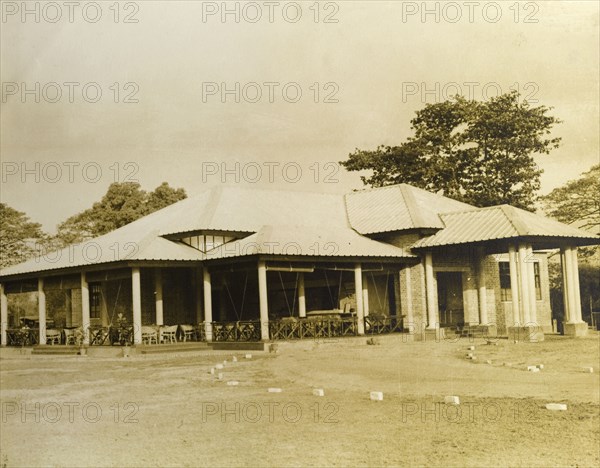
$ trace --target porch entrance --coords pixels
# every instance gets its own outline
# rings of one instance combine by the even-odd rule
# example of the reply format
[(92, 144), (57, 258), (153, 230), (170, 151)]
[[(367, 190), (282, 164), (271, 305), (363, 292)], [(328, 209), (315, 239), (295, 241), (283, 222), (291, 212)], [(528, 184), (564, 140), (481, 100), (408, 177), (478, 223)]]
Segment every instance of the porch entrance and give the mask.
[(456, 327), (464, 324), (464, 308), (463, 295), (462, 272), (437, 272), (437, 279), (438, 302), (440, 322), (440, 327)]

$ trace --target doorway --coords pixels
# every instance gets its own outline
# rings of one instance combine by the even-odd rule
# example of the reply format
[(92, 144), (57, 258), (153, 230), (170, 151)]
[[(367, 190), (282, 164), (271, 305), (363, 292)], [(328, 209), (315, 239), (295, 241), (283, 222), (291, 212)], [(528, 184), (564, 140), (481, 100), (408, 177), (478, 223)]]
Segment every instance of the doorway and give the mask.
[(437, 272), (437, 283), (439, 314), (441, 327), (455, 327), (464, 325), (464, 306), (463, 295), (462, 272)]

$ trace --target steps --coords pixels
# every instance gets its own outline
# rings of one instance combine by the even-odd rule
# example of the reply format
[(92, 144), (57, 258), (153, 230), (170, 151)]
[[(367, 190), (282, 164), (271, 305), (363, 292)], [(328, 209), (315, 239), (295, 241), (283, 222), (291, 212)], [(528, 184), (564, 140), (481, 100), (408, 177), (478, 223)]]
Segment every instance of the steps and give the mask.
[(230, 342), (224, 341), (222, 342), (212, 342), (207, 345), (214, 350), (244, 351), (268, 351), (269, 347), (269, 343), (259, 342)]
[[(138, 355), (172, 353), (177, 353), (191, 351), (220, 351), (224, 350), (239, 351), (264, 351), (268, 349), (268, 344), (260, 342), (214, 342), (210, 343), (204, 342), (177, 342), (179, 343), (152, 345), (141, 345), (128, 347), (130, 355)], [(80, 350), (80, 346), (64, 345), (35, 345), (31, 350), (31, 354), (38, 355), (79, 355)], [(107, 357), (122, 356), (123, 350), (123, 346), (90, 346), (86, 348), (86, 354), (90, 356), (103, 357)]]
[(79, 355), (79, 346), (66, 345), (37, 345), (32, 348), (31, 354), (36, 355)]
[(206, 351), (211, 349), (206, 342), (187, 342), (185, 343), (151, 345), (141, 345), (130, 349), (135, 350), (132, 354), (152, 354), (169, 353), (189, 351)]

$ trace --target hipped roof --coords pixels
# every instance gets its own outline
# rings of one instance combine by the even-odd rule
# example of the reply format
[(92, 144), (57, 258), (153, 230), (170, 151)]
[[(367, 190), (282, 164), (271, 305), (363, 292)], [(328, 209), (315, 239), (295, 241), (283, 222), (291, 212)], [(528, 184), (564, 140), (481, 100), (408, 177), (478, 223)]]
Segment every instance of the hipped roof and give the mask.
[[(0, 270), (0, 277), (10, 277), (46, 271), (76, 269), (118, 262), (148, 262), (152, 261), (199, 262), (252, 255), (268, 255), (372, 258), (407, 258), (415, 256), (408, 251), (365, 236), (417, 231), (426, 236), (413, 245), (415, 249), (527, 236), (569, 238), (573, 245), (600, 243), (599, 237), (553, 220), (505, 205), (481, 209), (404, 184), (354, 192), (345, 195), (235, 187), (212, 188), (153, 213), (100, 237)], [(234, 233), (239, 239), (206, 254), (178, 240), (196, 233), (217, 233)]]

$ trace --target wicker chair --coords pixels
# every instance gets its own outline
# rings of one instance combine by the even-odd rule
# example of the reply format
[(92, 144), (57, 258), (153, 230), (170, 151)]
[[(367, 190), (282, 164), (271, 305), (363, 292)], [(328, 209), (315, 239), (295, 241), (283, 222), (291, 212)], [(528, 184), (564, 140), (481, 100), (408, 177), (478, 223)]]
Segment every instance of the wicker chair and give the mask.
[(178, 328), (178, 325), (174, 325), (172, 326), (165, 326), (161, 328), (159, 334), (161, 343), (167, 343), (165, 342), (174, 343), (178, 341), (176, 336)]
[(184, 342), (188, 340), (188, 338), (191, 342), (193, 340), (197, 340), (197, 331), (195, 327), (191, 325), (181, 325), (179, 326), (183, 334), (183, 340)]
[(158, 344), (158, 332), (156, 328), (151, 326), (143, 326), (141, 327), (142, 337), (142, 343), (145, 344)]
[(50, 344), (52, 345), (56, 344), (60, 344), (61, 340), (61, 333), (59, 330), (55, 329), (47, 329), (46, 332), (46, 344)]
[(66, 327), (63, 331), (65, 338), (65, 345), (67, 345), (71, 344), (76, 345), (77, 343), (76, 329), (71, 329), (73, 328), (67, 329)]

